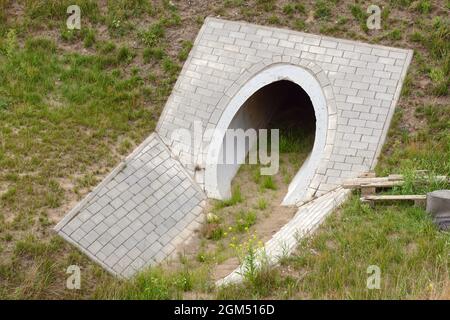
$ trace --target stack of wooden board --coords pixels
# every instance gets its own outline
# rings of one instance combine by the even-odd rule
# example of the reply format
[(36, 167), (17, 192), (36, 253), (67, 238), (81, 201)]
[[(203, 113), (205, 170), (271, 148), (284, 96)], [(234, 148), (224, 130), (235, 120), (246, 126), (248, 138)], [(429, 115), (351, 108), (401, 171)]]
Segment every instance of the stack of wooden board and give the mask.
[[(348, 189), (357, 189), (361, 190), (361, 201), (374, 205), (375, 202), (384, 201), (403, 201), (405, 200), (414, 201), (415, 205), (422, 206), (426, 206), (426, 195), (377, 195), (377, 190), (390, 188), (403, 185), (405, 183), (403, 175), (397, 174), (392, 174), (386, 177), (376, 177), (375, 173), (370, 172), (364, 174), (357, 178), (344, 181), (343, 188)], [(426, 181), (427, 177), (427, 171), (416, 171), (417, 179), (417, 184)], [(444, 181), (447, 180), (450, 182), (449, 178), (445, 176), (438, 176), (433, 179)]]

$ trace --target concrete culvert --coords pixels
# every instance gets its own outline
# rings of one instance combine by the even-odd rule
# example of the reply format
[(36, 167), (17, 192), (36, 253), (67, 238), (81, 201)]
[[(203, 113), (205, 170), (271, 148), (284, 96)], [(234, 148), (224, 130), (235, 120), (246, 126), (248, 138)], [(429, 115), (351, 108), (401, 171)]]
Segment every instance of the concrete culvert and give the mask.
[[(288, 244), (292, 250), (297, 244), (297, 236), (309, 233), (345, 198), (346, 192), (339, 187), (343, 180), (356, 177), (361, 173), (373, 169), (381, 151), (413, 52), (406, 50), (250, 24), (243, 22), (207, 18), (197, 37), (159, 120), (155, 131), (98, 185), (92, 192), (73, 208), (55, 228), (58, 233), (112, 273), (127, 278), (145, 267), (156, 264), (174, 253), (177, 246), (188, 238), (203, 220), (202, 214), (207, 198), (224, 199), (230, 194), (230, 183), (237, 166), (227, 175), (218, 163), (224, 139), (223, 131), (231, 127), (281, 128), (283, 137), (292, 130), (291, 137), (299, 141), (296, 129), (302, 129), (303, 140), (312, 135), (311, 151), (297, 172), (294, 166), (282, 205), (304, 206), (291, 223), (277, 233), (266, 247), (275, 256), (283, 250), (276, 246)], [(121, 216), (134, 217), (123, 222), (120, 228), (114, 228), (114, 219)], [(253, 99), (260, 100), (257, 110), (250, 105)], [(120, 251), (115, 243), (121, 243)], [(98, 224), (94, 229), (92, 220)], [(141, 227), (138, 221), (146, 222)]]
[[(280, 152), (295, 152), (302, 140), (312, 148), (316, 126), (316, 120), (313, 105), (308, 95), (299, 85), (287, 80), (280, 80), (267, 85), (261, 88), (250, 97), (246, 101), (235, 115), (229, 126), (229, 129), (241, 129), (246, 132), (249, 128), (257, 130), (262, 129), (279, 129), (280, 139)], [(227, 139), (234, 139), (234, 136), (225, 136), (222, 146), (220, 162), (218, 165), (218, 180), (228, 189), (234, 176), (243, 162), (248, 152), (252, 147), (255, 147), (257, 142), (249, 136), (246, 142), (245, 150), (237, 151), (235, 143), (232, 143), (234, 150), (227, 150)], [(230, 152), (234, 159), (232, 163), (227, 159)], [(226, 190), (223, 194), (227, 195), (230, 191)]]
[[(256, 129), (280, 129), (281, 136), (280, 149), (294, 145), (300, 140), (310, 141), (312, 146), (310, 154), (292, 180), (282, 204), (291, 205), (303, 199), (323, 154), (327, 137), (328, 121), (328, 111), (325, 97), (319, 82), (305, 69), (290, 65), (275, 65), (262, 71), (244, 85), (229, 103), (217, 125), (221, 129), (236, 129), (247, 130), (251, 128)], [(207, 193), (211, 198), (225, 199), (231, 195), (231, 181), (245, 158), (245, 153), (239, 155), (232, 164), (224, 160), (224, 154), (227, 154), (225, 134), (220, 132), (212, 138), (210, 154), (214, 155), (208, 158), (209, 163), (205, 175), (205, 185)], [(249, 139), (245, 152), (257, 142)]]

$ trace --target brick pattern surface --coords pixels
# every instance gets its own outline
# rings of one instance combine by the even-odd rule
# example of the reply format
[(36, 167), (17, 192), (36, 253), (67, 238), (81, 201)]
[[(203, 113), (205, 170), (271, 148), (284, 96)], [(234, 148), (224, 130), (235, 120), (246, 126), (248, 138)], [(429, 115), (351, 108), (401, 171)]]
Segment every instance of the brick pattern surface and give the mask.
[[(190, 164), (186, 159), (190, 159), (192, 153), (198, 152), (186, 146), (178, 146), (183, 142), (173, 139), (171, 135), (174, 129), (182, 128), (193, 130), (193, 121), (201, 120), (204, 128), (215, 128), (229, 100), (246, 81), (271, 64), (280, 63), (300, 65), (314, 74), (324, 88), (329, 110), (336, 111), (336, 118), (330, 120), (327, 144), (330, 153), (320, 165), (312, 182), (312, 189), (325, 192), (334, 188), (344, 179), (352, 177), (373, 167), (383, 144), (386, 132), (401, 89), (402, 80), (411, 59), (412, 51), (408, 50), (379, 46), (280, 29), (254, 25), (243, 22), (236, 22), (207, 18), (196, 40), (194, 46), (169, 99), (158, 125), (158, 131), (167, 144), (180, 151), (178, 155), (190, 173), (194, 175), (194, 167), (204, 167), (203, 163)], [(197, 174), (199, 184), (204, 180)]]
[(197, 227), (202, 220), (202, 212), (205, 202), (205, 197), (202, 191), (191, 179), (177, 161), (172, 158), (169, 151), (156, 135), (153, 135), (138, 153), (125, 163), (122, 170), (112, 175), (108, 181), (94, 191), (84, 205), (57, 226), (58, 233), (77, 246), (111, 272), (124, 277), (129, 277), (142, 268), (159, 262), (171, 254), (179, 243), (188, 237), (193, 228)]

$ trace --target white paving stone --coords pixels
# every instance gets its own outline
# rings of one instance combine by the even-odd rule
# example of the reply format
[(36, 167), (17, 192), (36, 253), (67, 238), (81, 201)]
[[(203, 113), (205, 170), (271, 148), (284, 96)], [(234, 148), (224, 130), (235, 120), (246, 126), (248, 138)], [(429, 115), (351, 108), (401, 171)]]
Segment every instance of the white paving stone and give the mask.
[[(341, 176), (331, 180), (324, 179), (310, 194), (322, 194), (339, 185), (343, 178), (353, 177), (374, 167), (386, 135), (400, 91), (403, 79), (412, 56), (412, 51), (362, 43), (323, 36), (313, 35), (288, 30), (255, 25), (244, 22), (227, 21), (208, 17), (198, 36), (177, 82), (176, 87), (168, 101), (157, 128), (162, 138), (169, 145), (176, 147), (182, 141), (174, 141), (171, 137), (173, 129), (181, 127), (191, 130), (191, 122), (184, 120), (188, 118), (187, 110), (201, 110), (202, 116), (196, 119), (207, 121), (210, 128), (217, 125), (221, 116), (234, 94), (251, 78), (269, 66), (281, 63), (298, 65), (312, 72), (322, 84), (329, 104), (337, 108), (337, 132), (348, 133), (343, 136), (335, 135), (327, 142), (331, 145), (345, 145), (348, 150), (333, 148), (328, 160), (333, 168), (334, 159), (341, 155), (358, 155), (357, 150), (365, 151), (351, 160), (360, 165), (357, 172), (351, 168), (341, 170)], [(192, 65), (196, 65), (194, 77), (207, 83), (214, 82), (214, 87), (202, 86), (200, 82), (192, 82)], [(181, 160), (193, 176), (193, 167), (205, 167), (200, 158), (194, 165), (189, 165)], [(204, 101), (203, 105), (197, 104), (198, 97), (216, 98)], [(205, 158), (208, 148), (208, 142), (201, 158)], [(187, 154), (197, 151), (187, 147)], [(327, 83), (331, 83), (330, 90), (325, 89)], [(205, 180), (197, 175), (199, 183)], [(370, 147), (365, 143), (370, 142), (375, 144)], [(364, 141), (360, 138), (364, 132)], [(379, 117), (382, 113), (385, 117)]]
[[(54, 228), (58, 233), (112, 273), (122, 277), (130, 277), (143, 266), (147, 266), (162, 258), (169, 256), (175, 247), (172, 243), (176, 237), (166, 236), (170, 234), (182, 234), (184, 229), (177, 226), (177, 222), (182, 222), (186, 226), (197, 223), (196, 219), (202, 216), (205, 195), (181, 166), (171, 155), (169, 150), (156, 135), (152, 134), (132, 155), (107, 178)], [(188, 195), (183, 202), (175, 202), (173, 197), (180, 199), (182, 195)], [(115, 194), (114, 198), (109, 198), (107, 194)], [(135, 187), (135, 193), (129, 192)], [(172, 219), (175, 214), (179, 219)]]

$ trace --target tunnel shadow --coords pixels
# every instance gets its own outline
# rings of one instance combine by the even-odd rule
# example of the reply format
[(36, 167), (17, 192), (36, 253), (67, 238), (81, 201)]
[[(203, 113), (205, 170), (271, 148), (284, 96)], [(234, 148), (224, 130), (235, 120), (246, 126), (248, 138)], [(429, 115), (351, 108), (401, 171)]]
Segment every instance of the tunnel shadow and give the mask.
[[(288, 160), (294, 167), (297, 172), (305, 159), (311, 153), (314, 143), (316, 128), (316, 119), (313, 105), (307, 93), (296, 83), (286, 80), (280, 80), (262, 87), (248, 98), (235, 115), (230, 124), (228, 129), (240, 129), (244, 130), (253, 129), (279, 129), (279, 153), (282, 158), (284, 153), (290, 155)], [(224, 138), (222, 145), (222, 162), (219, 166), (219, 179), (223, 181), (232, 181), (242, 163), (249, 163), (248, 156), (248, 151), (256, 146), (259, 141), (246, 140), (245, 154), (241, 154), (237, 149), (227, 150), (229, 136)], [(230, 164), (227, 152), (231, 152), (235, 157), (235, 163)], [(270, 133), (267, 150), (271, 150)]]

